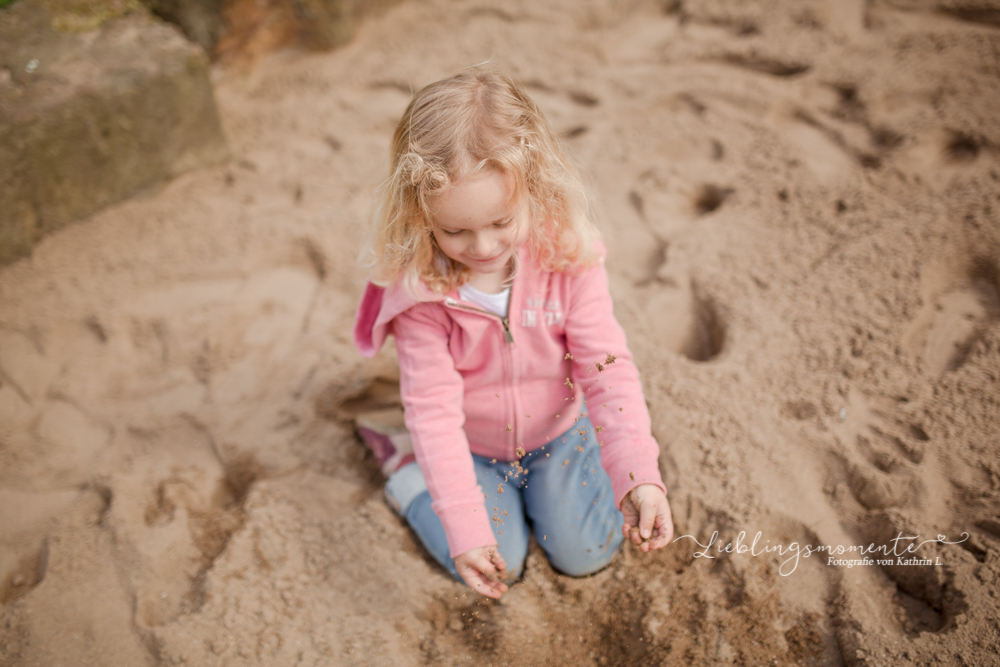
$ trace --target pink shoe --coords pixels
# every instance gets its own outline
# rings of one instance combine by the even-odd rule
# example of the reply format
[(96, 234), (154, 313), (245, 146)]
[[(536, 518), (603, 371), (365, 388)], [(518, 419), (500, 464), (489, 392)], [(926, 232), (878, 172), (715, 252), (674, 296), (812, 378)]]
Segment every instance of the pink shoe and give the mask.
[(411, 462), (415, 461), (410, 434), (406, 430), (402, 412), (397, 408), (365, 413), (357, 416), (356, 421), (357, 430), (362, 439), (374, 454), (382, 472), (388, 478), (399, 469)]

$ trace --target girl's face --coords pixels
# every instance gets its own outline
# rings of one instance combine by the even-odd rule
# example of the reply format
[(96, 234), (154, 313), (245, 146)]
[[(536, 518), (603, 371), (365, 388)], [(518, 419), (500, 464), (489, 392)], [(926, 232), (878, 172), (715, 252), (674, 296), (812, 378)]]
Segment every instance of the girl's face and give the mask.
[(472, 284), (500, 284), (506, 277), (506, 266), (521, 241), (521, 230), (525, 229), (526, 208), (512, 201), (513, 183), (511, 178), (497, 170), (487, 170), (460, 178), (443, 193), (431, 201), (433, 220), (433, 233), (439, 247), (447, 257), (469, 268), (473, 274)]

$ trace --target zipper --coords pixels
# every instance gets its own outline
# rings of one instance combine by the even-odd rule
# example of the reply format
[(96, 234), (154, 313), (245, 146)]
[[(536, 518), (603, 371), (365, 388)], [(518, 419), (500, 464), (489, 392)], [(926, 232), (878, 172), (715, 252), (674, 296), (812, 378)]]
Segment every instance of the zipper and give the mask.
[(505, 342), (509, 345), (514, 345), (514, 341), (509, 324), (509, 319), (498, 315), (489, 311), (462, 304), (451, 297), (447, 297), (445, 301), (447, 305), (473, 312), (481, 313), (490, 317), (499, 319), (503, 327)]
[[(445, 304), (448, 306), (485, 315), (489, 317), (499, 319), (502, 325), (504, 334), (505, 341), (509, 348), (517, 348), (509, 326), (509, 318), (500, 316), (495, 313), (463, 304), (451, 297), (445, 297)], [(510, 454), (515, 455), (516, 448), (519, 446), (517, 442), (518, 427), (517, 422), (517, 411), (516, 400), (512, 405), (512, 413), (513, 411)], [(512, 358), (510, 359), (511, 367), (512, 390), (517, 390), (512, 387), (516, 382), (514, 363)], [(509, 302), (512, 302), (513, 292)], [(508, 304), (508, 314), (510, 307)]]

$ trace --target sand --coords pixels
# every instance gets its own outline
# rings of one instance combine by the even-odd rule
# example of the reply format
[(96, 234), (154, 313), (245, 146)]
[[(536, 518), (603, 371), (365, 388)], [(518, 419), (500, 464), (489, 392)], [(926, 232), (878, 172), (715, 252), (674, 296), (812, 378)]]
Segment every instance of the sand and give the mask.
[[(348, 47), (324, 55), (282, 50), (248, 68), (215, 66), (216, 96), (235, 159), (223, 166), (188, 173), (154, 194), (115, 206), (44, 239), (31, 257), (0, 270), (0, 659), (3, 665), (717, 665), (996, 665), (1000, 601), (1000, 34), (996, 4), (944, 0), (756, 2), (503, 2), (407, 1), (365, 24)], [(394, 350), (364, 362), (351, 346), (351, 317), (366, 275), (355, 262), (374, 188), (383, 176), (391, 131), (413, 88), (491, 58), (522, 79), (565, 140), (591, 188), (607, 243), (613, 297), (643, 379), (680, 541), (651, 555), (628, 547), (610, 568), (588, 579), (557, 575), (533, 545), (523, 580), (496, 604), (477, 597), (437, 567), (383, 500), (377, 466), (351, 432), (351, 414), (394, 402)], [(897, 555), (810, 553), (805, 547), (898, 546)]]

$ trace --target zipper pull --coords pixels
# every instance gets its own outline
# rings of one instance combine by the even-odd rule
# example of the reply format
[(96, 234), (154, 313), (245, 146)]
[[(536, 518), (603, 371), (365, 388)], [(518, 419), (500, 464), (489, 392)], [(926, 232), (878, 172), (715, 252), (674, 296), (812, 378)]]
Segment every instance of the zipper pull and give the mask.
[(500, 318), (503, 326), (505, 340), (508, 345), (514, 345), (514, 340), (512, 334), (509, 327), (509, 320), (506, 318)]

